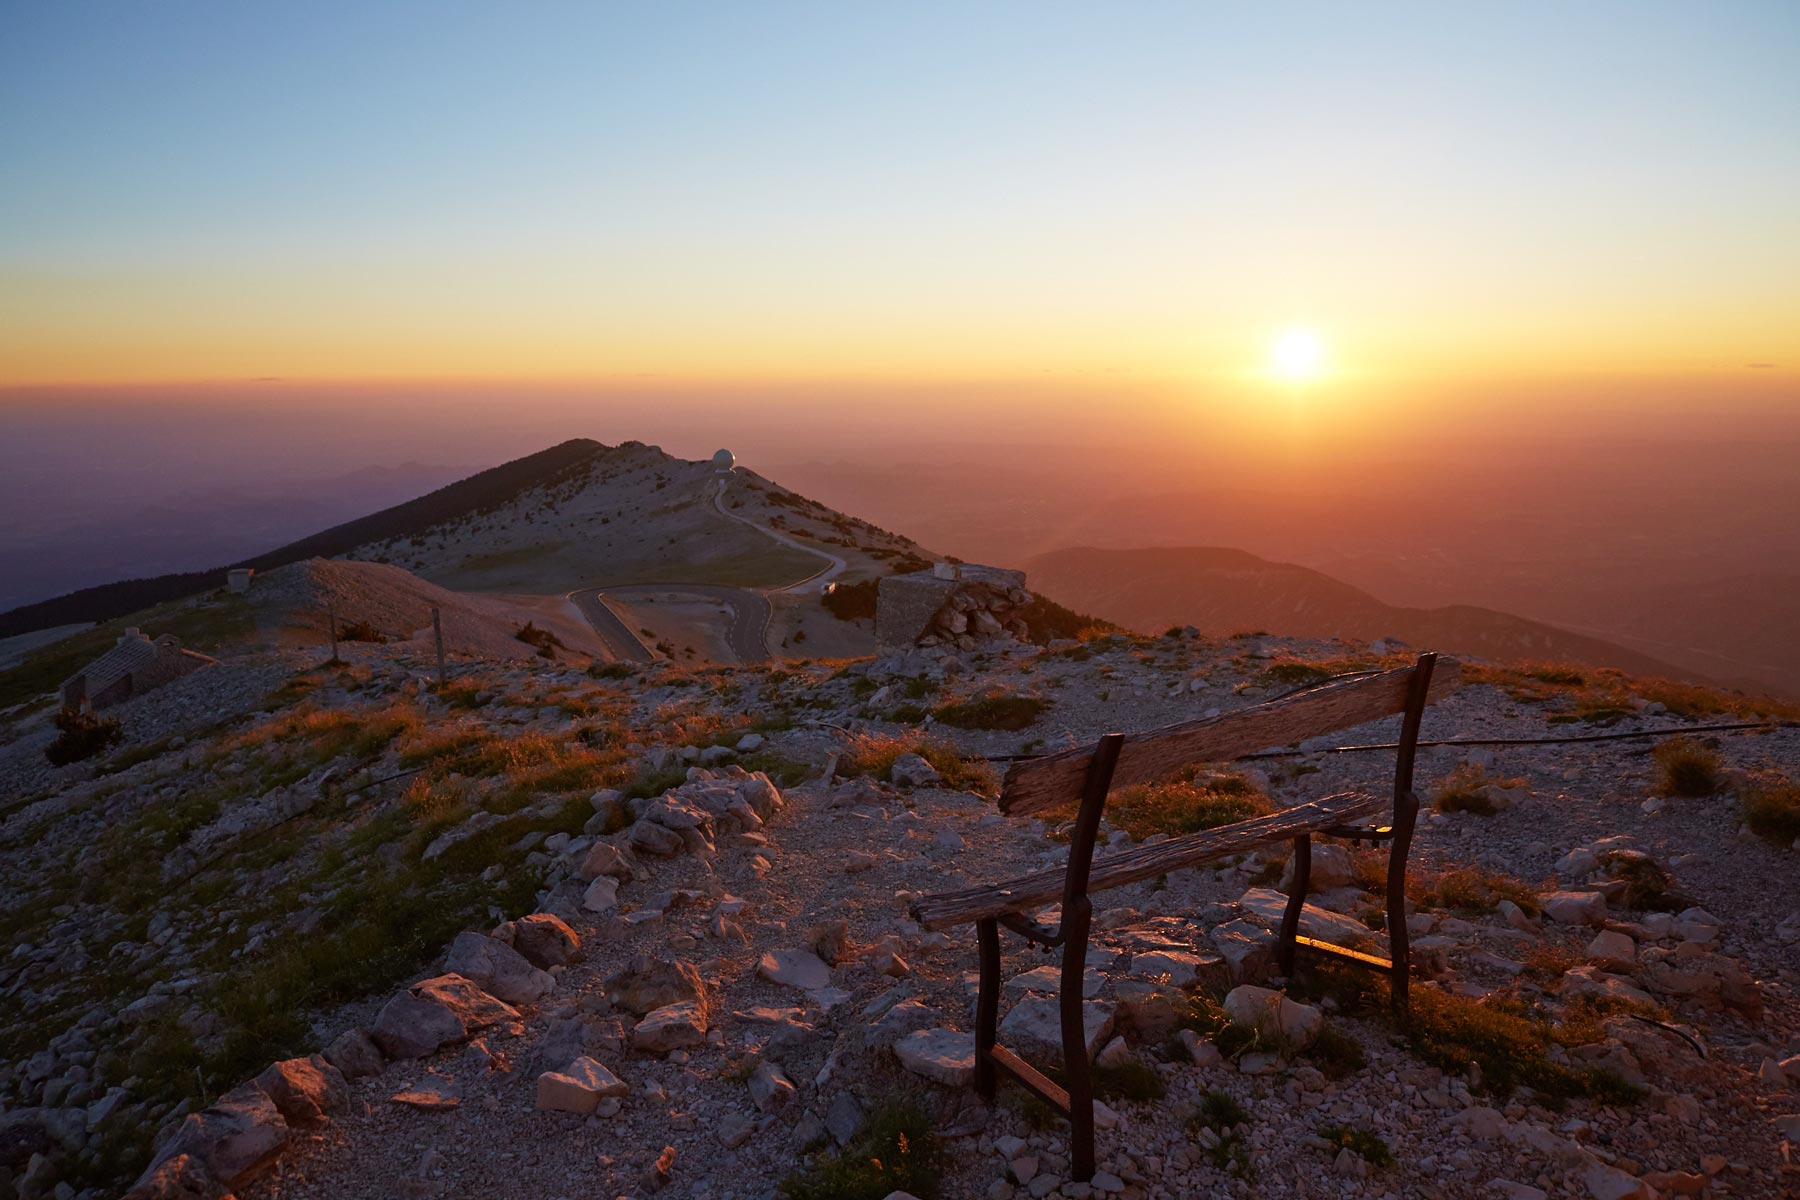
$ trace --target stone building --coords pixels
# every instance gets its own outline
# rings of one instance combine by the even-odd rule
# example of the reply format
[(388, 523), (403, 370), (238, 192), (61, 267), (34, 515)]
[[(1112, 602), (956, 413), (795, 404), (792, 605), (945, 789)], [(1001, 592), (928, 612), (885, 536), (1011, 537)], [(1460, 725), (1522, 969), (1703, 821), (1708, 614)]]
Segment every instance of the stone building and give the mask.
[(168, 634), (152, 639), (136, 628), (128, 628), (112, 648), (64, 682), (60, 690), (64, 708), (98, 710), (161, 686), (217, 661), (213, 658), (181, 647), (179, 638)]
[(982, 641), (1005, 636), (1025, 640), (1030, 636), (1021, 610), (1032, 601), (1023, 572), (973, 564), (937, 563), (931, 569), (881, 578), (877, 587), (876, 641), (883, 649), (948, 644), (971, 650)]

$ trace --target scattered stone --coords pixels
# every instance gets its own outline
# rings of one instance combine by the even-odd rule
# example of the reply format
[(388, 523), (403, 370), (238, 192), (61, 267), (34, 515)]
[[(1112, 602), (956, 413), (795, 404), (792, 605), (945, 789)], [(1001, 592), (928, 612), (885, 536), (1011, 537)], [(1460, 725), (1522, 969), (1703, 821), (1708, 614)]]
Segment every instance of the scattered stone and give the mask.
[(382, 1070), (385, 1060), (379, 1047), (366, 1029), (354, 1027), (337, 1036), (323, 1051), (323, 1056), (347, 1078), (358, 1078), (376, 1074)]
[(1600, 926), (1606, 918), (1607, 906), (1604, 894), (1600, 892), (1582, 892), (1561, 891), (1550, 894), (1542, 899), (1541, 908), (1544, 916), (1551, 920), (1565, 924)]
[(646, 1015), (633, 1030), (633, 1047), (644, 1053), (659, 1054), (705, 1044), (707, 1021), (701, 1005), (694, 1001), (685, 1001), (656, 1008)]
[(706, 985), (695, 968), (666, 955), (645, 952), (638, 955), (623, 969), (609, 976), (605, 982), (606, 995), (612, 1003), (641, 1015), (681, 1002), (702, 1002), (707, 994)]
[(470, 980), (498, 999), (514, 1005), (532, 1003), (554, 990), (555, 978), (534, 965), (514, 947), (498, 939), (473, 932), (462, 932), (455, 937), (446, 958), (446, 970)]
[(831, 969), (814, 951), (803, 949), (783, 949), (763, 954), (758, 962), (757, 973), (771, 982), (807, 991), (815, 991), (829, 986), (831, 982)]
[(523, 917), (511, 923), (511, 945), (529, 962), (542, 969), (570, 964), (580, 955), (581, 942), (575, 931), (561, 918), (549, 913), (540, 913)]
[(630, 1088), (602, 1064), (590, 1057), (582, 1056), (575, 1059), (560, 1071), (548, 1071), (540, 1074), (537, 1081), (536, 1106), (539, 1110), (571, 1112), (583, 1115), (592, 1114), (604, 1097), (626, 1097)]
[(967, 1087), (973, 1080), (975, 1067), (974, 1035), (941, 1028), (914, 1031), (895, 1043), (895, 1053), (903, 1067), (916, 1074), (953, 1088)]
[(1252, 985), (1241, 985), (1227, 994), (1223, 1007), (1233, 1023), (1254, 1030), (1264, 1038), (1293, 1050), (1304, 1049), (1314, 1041), (1323, 1027), (1323, 1014), (1316, 1008), (1290, 1000), (1280, 992)]
[(320, 1055), (275, 1062), (256, 1077), (255, 1085), (269, 1095), (288, 1125), (314, 1125), (326, 1122), (330, 1114), (341, 1110), (348, 1104), (349, 1086), (341, 1071)]

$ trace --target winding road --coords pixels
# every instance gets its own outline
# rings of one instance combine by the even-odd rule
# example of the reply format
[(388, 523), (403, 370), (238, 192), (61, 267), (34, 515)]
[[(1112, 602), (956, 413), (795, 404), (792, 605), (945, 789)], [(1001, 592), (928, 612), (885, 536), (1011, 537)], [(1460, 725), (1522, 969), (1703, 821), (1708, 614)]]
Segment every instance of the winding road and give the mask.
[(629, 603), (630, 592), (677, 590), (715, 600), (733, 613), (726, 642), (743, 663), (763, 663), (771, 657), (766, 638), (772, 616), (771, 595), (821, 589), (849, 566), (844, 559), (801, 542), (727, 510), (723, 501), (732, 476), (721, 476), (714, 498), (714, 507), (722, 516), (747, 526), (788, 547), (828, 560), (825, 567), (793, 583), (768, 590), (688, 583), (636, 583), (575, 590), (566, 595), (585, 616), (607, 648), (622, 661), (653, 662), (656, 656), (611, 603)]

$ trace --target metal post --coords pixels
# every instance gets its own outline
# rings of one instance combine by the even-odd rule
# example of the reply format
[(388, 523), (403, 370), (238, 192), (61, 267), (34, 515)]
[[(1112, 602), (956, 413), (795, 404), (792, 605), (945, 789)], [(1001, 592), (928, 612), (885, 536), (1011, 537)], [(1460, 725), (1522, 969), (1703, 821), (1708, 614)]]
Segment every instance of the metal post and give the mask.
[(441, 687), (446, 681), (445, 655), (441, 628), (440, 609), (435, 606), (431, 608), (433, 630), (436, 648), (438, 682)]

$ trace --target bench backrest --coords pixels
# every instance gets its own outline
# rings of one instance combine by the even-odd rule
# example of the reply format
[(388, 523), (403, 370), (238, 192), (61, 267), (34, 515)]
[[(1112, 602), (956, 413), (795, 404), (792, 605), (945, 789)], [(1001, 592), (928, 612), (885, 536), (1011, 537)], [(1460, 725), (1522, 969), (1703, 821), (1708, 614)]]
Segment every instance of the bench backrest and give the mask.
[[(1414, 676), (1425, 663), (1323, 684), (1289, 696), (1217, 716), (1173, 724), (1142, 733), (1123, 735), (1110, 776), (1109, 789), (1161, 780), (1188, 764), (1228, 761), (1262, 749), (1294, 743), (1405, 711)], [(1000, 812), (1016, 816), (1034, 815), (1067, 804), (1081, 795), (1101, 744), (1096, 743), (1016, 763), (1006, 773), (999, 802)], [(1454, 660), (1436, 658), (1422, 707), (1443, 698), (1460, 685), (1460, 668)], [(1403, 756), (1410, 776), (1410, 753)]]

